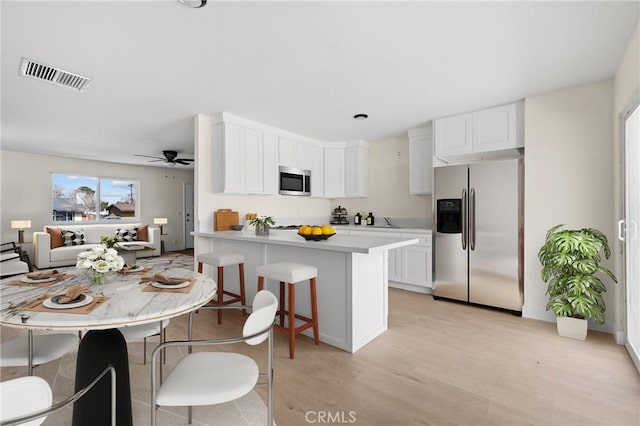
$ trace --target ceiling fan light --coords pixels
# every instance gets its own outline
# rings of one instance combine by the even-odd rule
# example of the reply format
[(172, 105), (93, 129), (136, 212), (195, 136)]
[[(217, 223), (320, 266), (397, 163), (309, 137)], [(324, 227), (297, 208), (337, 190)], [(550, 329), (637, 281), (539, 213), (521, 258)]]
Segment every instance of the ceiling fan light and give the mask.
[(200, 8), (205, 6), (207, 2), (207, 0), (178, 0), (180, 3), (188, 7), (195, 8)]

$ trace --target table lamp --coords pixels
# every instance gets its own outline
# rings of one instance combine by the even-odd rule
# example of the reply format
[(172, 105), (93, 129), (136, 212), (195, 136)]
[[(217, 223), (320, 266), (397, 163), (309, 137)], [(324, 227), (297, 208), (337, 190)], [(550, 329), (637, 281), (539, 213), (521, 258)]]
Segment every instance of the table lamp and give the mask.
[(154, 224), (159, 225), (160, 225), (160, 227), (161, 235), (165, 235), (163, 231), (163, 225), (165, 225), (168, 223), (168, 219), (166, 218), (154, 218)]
[(18, 229), (18, 243), (23, 245), (24, 241), (24, 229), (28, 229), (31, 228), (31, 221), (29, 220), (12, 220), (11, 223), (11, 228), (14, 229)]

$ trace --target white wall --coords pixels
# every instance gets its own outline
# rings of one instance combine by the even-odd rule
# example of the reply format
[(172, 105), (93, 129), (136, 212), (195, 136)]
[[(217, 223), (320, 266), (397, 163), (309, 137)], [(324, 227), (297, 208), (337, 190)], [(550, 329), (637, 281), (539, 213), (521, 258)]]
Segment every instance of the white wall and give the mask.
[(409, 144), (408, 137), (401, 137), (371, 143), (369, 154), (369, 167), (368, 198), (358, 198), (334, 199), (331, 202), (331, 210), (340, 205), (346, 208), (350, 216), (350, 221), (353, 222), (353, 216), (358, 212), (364, 216), (372, 211), (376, 219), (382, 221), (385, 216), (396, 218), (419, 218), (422, 222), (430, 224), (432, 215), (431, 195), (409, 195)]
[[(613, 214), (614, 196), (613, 130), (612, 121), (613, 81), (605, 81), (526, 98), (525, 105), (525, 301), (523, 316), (555, 321), (553, 314), (545, 311), (547, 300), (546, 285), (540, 278), (540, 266), (537, 256), (547, 230), (557, 224), (565, 224), (569, 228), (590, 227), (600, 229), (615, 246), (615, 219)], [(614, 284), (604, 279), (609, 291), (605, 295), (605, 302), (608, 307), (606, 324), (602, 327), (590, 325), (613, 333), (616, 310)], [(602, 263), (612, 269), (612, 261)]]
[[(615, 76), (613, 91), (614, 161), (616, 181), (614, 194), (615, 200), (612, 214), (618, 219), (623, 217), (623, 175), (621, 146), (622, 142), (621, 117), (625, 112), (633, 98), (640, 96), (640, 24), (635, 30), (628, 44)], [(617, 240), (612, 247), (615, 266), (615, 274), (620, 280), (620, 285), (615, 287), (616, 321), (616, 329), (618, 333), (615, 338), (618, 343), (623, 343), (624, 335), (623, 331), (625, 318), (624, 313), (625, 308), (624, 301), (625, 288), (623, 259), (621, 255), (622, 243)]]
[[(119, 177), (139, 180), (141, 222), (153, 225), (153, 217), (167, 217), (169, 223), (163, 227), (166, 234), (164, 238), (166, 251), (184, 249), (183, 198), (183, 184), (193, 182), (193, 171), (176, 168), (168, 169), (157, 167), (138, 166), (7, 151), (0, 151), (1, 202), (0, 217), (2, 242), (17, 240), (17, 231), (10, 228), (11, 220), (28, 219), (32, 220), (32, 229), (25, 231), (25, 240), (32, 241), (31, 232), (42, 230), (43, 226), (52, 224), (51, 219), (52, 198), (51, 187), (51, 173), (92, 176)], [(30, 245), (26, 245), (24, 249), (31, 250)]]

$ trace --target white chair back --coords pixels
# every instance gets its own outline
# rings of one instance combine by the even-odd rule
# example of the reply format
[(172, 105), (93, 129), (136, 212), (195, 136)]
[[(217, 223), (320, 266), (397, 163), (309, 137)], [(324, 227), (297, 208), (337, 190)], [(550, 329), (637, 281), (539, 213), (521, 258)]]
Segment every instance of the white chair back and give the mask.
[[(52, 402), (52, 392), (48, 383), (40, 377), (36, 376), (27, 376), (10, 380), (0, 383), (0, 420), (5, 420), (36, 412), (50, 407)], [(46, 416), (33, 420), (22, 425), (40, 425), (45, 421)]]
[[(278, 301), (276, 297), (270, 292), (266, 290), (261, 290), (255, 296), (252, 305), (253, 309), (246, 321), (243, 328), (243, 336), (248, 336), (266, 328), (273, 323), (277, 309)], [(268, 333), (265, 333), (254, 338), (246, 340), (246, 344), (255, 345), (262, 343), (268, 336)]]

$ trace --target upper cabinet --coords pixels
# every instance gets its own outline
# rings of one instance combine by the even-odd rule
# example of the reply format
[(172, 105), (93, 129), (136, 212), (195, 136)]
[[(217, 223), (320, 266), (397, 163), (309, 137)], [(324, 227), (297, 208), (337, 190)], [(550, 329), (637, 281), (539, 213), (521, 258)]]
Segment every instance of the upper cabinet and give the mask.
[(409, 130), (408, 134), (409, 140), (409, 193), (416, 195), (432, 193), (433, 165), (433, 133), (432, 124), (430, 121), (427, 126)]
[(351, 142), (336, 142), (327, 144), (324, 149), (324, 196), (328, 198), (353, 197), (366, 197), (368, 194), (368, 164), (369, 144), (364, 141), (355, 141)]
[(345, 150), (345, 197), (368, 197), (368, 169), (369, 147), (368, 143), (361, 141), (347, 143)]
[(524, 102), (520, 102), (460, 115), (434, 120), (434, 132), (435, 143), (434, 156), (445, 162), (460, 160), (486, 158), (504, 156), (515, 156), (520, 153), (516, 149), (524, 147), (524, 133), (523, 129), (524, 109)]
[(212, 128), (214, 192), (218, 192), (242, 194), (274, 194), (278, 192), (277, 136), (246, 125), (230, 121), (217, 121)]
[(279, 166), (292, 167), (311, 171), (311, 196), (331, 198), (344, 197), (365, 197), (368, 193), (368, 164), (369, 144), (365, 141), (341, 142), (324, 142), (298, 135), (226, 113), (220, 113), (212, 118), (212, 145), (213, 149), (212, 170), (214, 182), (213, 187), (215, 192), (242, 194), (279, 194)]

